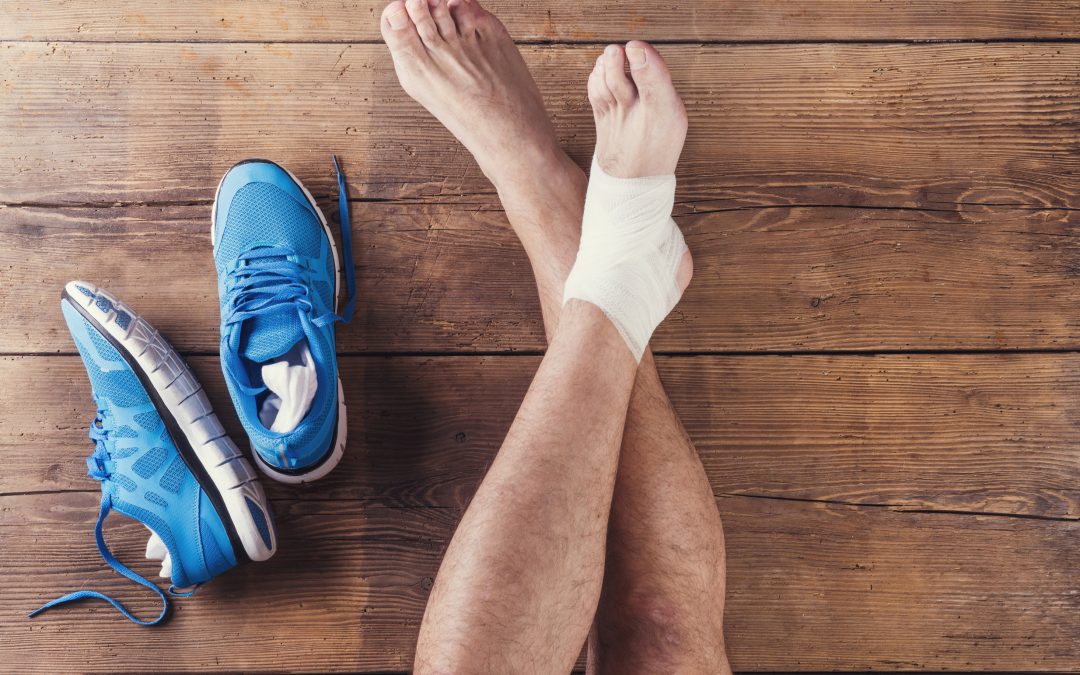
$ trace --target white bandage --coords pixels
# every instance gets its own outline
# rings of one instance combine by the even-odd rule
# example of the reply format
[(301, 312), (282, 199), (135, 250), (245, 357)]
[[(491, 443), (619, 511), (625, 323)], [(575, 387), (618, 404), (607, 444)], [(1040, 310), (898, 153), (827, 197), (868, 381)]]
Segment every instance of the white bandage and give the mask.
[(682, 297), (676, 275), (687, 247), (680, 231), (671, 217), (675, 190), (675, 175), (637, 178), (616, 178), (605, 173), (593, 157), (583, 217), (581, 244), (573, 267), (565, 283), (563, 303), (575, 298), (592, 303), (602, 310), (623, 337), (636, 359), (640, 360), (654, 330)]

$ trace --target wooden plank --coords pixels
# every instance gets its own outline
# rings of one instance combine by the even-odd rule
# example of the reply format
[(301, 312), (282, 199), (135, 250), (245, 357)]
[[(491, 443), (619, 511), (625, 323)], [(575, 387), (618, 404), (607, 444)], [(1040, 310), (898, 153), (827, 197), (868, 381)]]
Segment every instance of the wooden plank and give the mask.
[[(716, 210), (690, 202), (679, 204), (677, 215), (695, 256), (696, 276), (680, 306), (655, 335), (655, 349), (683, 352), (980, 348), (985, 349), (1074, 349), (1080, 346), (1080, 321), (1078, 211), (962, 208), (951, 212), (867, 209), (787, 208)], [(338, 329), (340, 350), (397, 352), (541, 350), (545, 343), (530, 266), (501, 213), (491, 199), (473, 204), (362, 203), (354, 205), (353, 228), (360, 308), (353, 323)], [(11, 353), (70, 352), (73, 348), (56, 304), (65, 282), (80, 277), (107, 288), (143, 314), (183, 351), (216, 352), (219, 318), (215, 273), (208, 234), (209, 204), (190, 206), (0, 209), (0, 312), (21, 318), (0, 324), (0, 351)]]
[[(493, 0), (484, 3), (504, 21), (519, 40), (601, 41), (630, 39), (712, 41), (767, 40), (902, 40), (1031, 38), (1052, 39), (1075, 37), (1080, 33), (1080, 8), (1066, 0), (1027, 0), (1021, 3), (1004, 0), (917, 0), (859, 1), (827, 0), (793, 3), (776, 0), (694, 0), (673, 6), (642, 1), (574, 3), (565, 0), (540, 4)], [(159, 0), (139, 2), (136, 7), (118, 0), (54, 3), (6, 0), (0, 4), (0, 39), (103, 41), (120, 40), (213, 41), (340, 41), (379, 40), (377, 21), (386, 0), (375, 2), (354, 0), (295, 3), (279, 0), (261, 2), (256, 9), (240, 0), (193, 0), (180, 5)]]
[[(1003, 204), (1039, 208), (1080, 206), (1080, 158), (1075, 151), (1080, 127), (1080, 44), (962, 44), (925, 45), (857, 44), (703, 46), (674, 44), (663, 48), (690, 113), (690, 136), (680, 165), (681, 195), (722, 209), (758, 205), (830, 205), (954, 209), (956, 204)], [(0, 149), (0, 163), (11, 168), (0, 189), (0, 203), (93, 203), (209, 200), (223, 171), (235, 161), (252, 156), (270, 157), (288, 166), (322, 196), (333, 192), (330, 152), (343, 156), (355, 198), (424, 198), (453, 195), (468, 202), (492, 190), (471, 159), (443, 129), (399, 90), (385, 47), (377, 44), (53, 44), (0, 42), (0, 127), (11, 131)], [(542, 45), (524, 49), (556, 120), (558, 133), (574, 157), (585, 163), (593, 146), (592, 120), (583, 85), (598, 48)]]
[[(728, 542), (729, 592), (726, 621), (729, 651), (736, 669), (907, 670), (977, 670), (1068, 671), (1080, 662), (1080, 619), (1074, 570), (1080, 561), (1080, 523), (950, 514), (904, 514), (878, 509), (745, 498), (719, 499)], [(281, 671), (405, 670), (410, 662), (417, 628), (441, 551), (461, 513), (446, 509), (391, 509), (344, 502), (276, 501), (282, 544), (276, 559), (229, 573), (187, 599), (179, 599), (173, 621), (163, 630), (148, 631), (128, 623), (103, 606), (86, 605), (27, 621), (23, 613), (57, 594), (86, 586), (115, 594), (147, 613), (155, 608), (144, 592), (106, 568), (98, 556), (91, 532), (97, 509), (93, 494), (60, 494), (0, 497), (0, 564), (5, 591), (0, 598), (0, 632), (7, 668), (15, 669), (143, 671), (160, 669), (163, 662), (172, 670)], [(137, 562), (146, 541), (143, 527), (120, 519), (108, 536), (120, 558)], [(135, 568), (150, 575), (154, 569), (143, 560)]]
[[(945, 510), (1080, 519), (1080, 458), (1075, 451), (1080, 417), (1080, 355), (980, 355), (673, 357), (660, 359), (661, 373), (677, 409), (697, 447), (716, 493), (876, 505), (905, 510)], [(537, 357), (344, 358), (340, 359), (349, 414), (349, 449), (339, 469), (306, 492), (271, 484), (274, 497), (359, 500), (385, 506), (464, 507), (502, 441), (537, 364)], [(93, 413), (88, 384), (77, 356), (0, 359), (0, 407), (20, 413), (8, 416), (0, 446), (6, 469), (0, 475), (0, 493), (96, 489), (85, 475), (86, 428)], [(233, 438), (242, 439), (215, 356), (190, 359)]]
[[(339, 350), (411, 351), (540, 349), (544, 341), (537, 297), (528, 262), (500, 211), (476, 211), (477, 207), (364, 203), (353, 206), (354, 256), (359, 286), (358, 312), (352, 324), (339, 332)], [(0, 208), (0, 235), (8, 242), (0, 251), (0, 275), (13, 283), (0, 283), (0, 309), (23, 314), (20, 308), (35, 307), (23, 325), (0, 330), (0, 350), (10, 352), (69, 351), (73, 348), (61, 315), (56, 310), (62, 283), (81, 276), (109, 289), (155, 322), (181, 350), (217, 351), (219, 318), (216, 278), (209, 235), (209, 205), (87, 209)], [(497, 277), (488, 263), (495, 256), (500, 263)], [(34, 279), (36, 283), (14, 283), (15, 278)], [(151, 283), (152, 272), (167, 283)], [(324, 200), (328, 215), (337, 209)], [(150, 310), (162, 306), (170, 308), (159, 314)]]

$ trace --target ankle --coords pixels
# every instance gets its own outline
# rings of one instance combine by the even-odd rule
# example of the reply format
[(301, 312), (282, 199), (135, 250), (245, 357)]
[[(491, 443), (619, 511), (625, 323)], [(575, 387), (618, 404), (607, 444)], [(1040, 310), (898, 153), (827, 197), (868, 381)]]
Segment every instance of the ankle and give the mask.
[(480, 166), (496, 189), (504, 205), (529, 208), (539, 201), (546, 203), (562, 201), (561, 195), (566, 192), (566, 187), (572, 187), (579, 175), (582, 185), (582, 201), (587, 180), (581, 170), (557, 143), (553, 137), (550, 142), (516, 149), (506, 155), (493, 167)]
[(562, 305), (552, 343), (553, 347), (557, 343), (562, 347), (585, 348), (594, 357), (598, 359), (616, 357), (620, 361), (626, 358), (634, 358), (635, 371), (637, 362), (618, 329), (603, 310), (590, 302), (573, 299)]
[(553, 265), (558, 268), (565, 267), (558, 281), (561, 285), (574, 260), (580, 240), (581, 222), (588, 179), (582, 169), (559, 148), (556, 153), (520, 166), (529, 168), (515, 175), (505, 175), (495, 186), (508, 219), (534, 265)]
[(552, 151), (534, 155), (530, 158), (515, 160), (513, 169), (504, 171), (492, 180), (508, 220), (528, 255), (538, 282), (550, 282), (561, 286), (573, 263), (580, 241), (581, 220), (588, 181), (583, 171), (560, 147)]

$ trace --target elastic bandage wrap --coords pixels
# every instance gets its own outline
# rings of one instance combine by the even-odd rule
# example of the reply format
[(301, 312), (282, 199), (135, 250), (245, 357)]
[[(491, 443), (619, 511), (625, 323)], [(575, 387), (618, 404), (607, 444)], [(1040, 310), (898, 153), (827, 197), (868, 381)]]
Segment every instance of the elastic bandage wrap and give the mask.
[(676, 181), (674, 175), (634, 178), (617, 178), (604, 173), (594, 156), (591, 169), (584, 210), (580, 248), (565, 284), (563, 303), (576, 299), (592, 303), (604, 312), (627, 343), (636, 360), (640, 362), (652, 333), (682, 297), (676, 275), (687, 247), (681, 232), (672, 218)]

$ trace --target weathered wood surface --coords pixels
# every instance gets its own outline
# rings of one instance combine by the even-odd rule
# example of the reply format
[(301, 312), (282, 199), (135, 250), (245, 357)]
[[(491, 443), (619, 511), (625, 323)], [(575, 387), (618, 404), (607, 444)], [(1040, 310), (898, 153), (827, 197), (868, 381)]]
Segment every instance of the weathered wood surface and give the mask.
[[(656, 350), (687, 352), (980, 348), (985, 349), (1074, 349), (1080, 346), (1080, 240), (1073, 235), (1080, 219), (1077, 211), (959, 208), (955, 211), (807, 208), (712, 210), (683, 202), (679, 219), (695, 257), (696, 275), (683, 301), (654, 337)], [(544, 340), (535, 288), (528, 263), (502, 212), (488, 201), (475, 204), (354, 203), (353, 231), (360, 306), (354, 322), (337, 330), (341, 351), (410, 352), (541, 350)], [(0, 208), (0, 312), (19, 319), (0, 323), (0, 351), (8, 353), (69, 353), (73, 348), (57, 306), (59, 289), (70, 279), (83, 278), (108, 289), (142, 313), (185, 352), (216, 352), (218, 343), (218, 301), (209, 234), (209, 204), (84, 208)]]
[[(36, 2), (0, 0), (0, 227), (0, 410), (7, 410), (0, 448), (0, 649), (6, 670), (94, 671), (200, 670), (403, 671), (409, 669), (417, 625), (443, 548), (497, 448), (536, 366), (543, 339), (531, 274), (487, 181), (449, 135), (400, 91), (374, 24), (381, 2), (327, 2)], [(738, 353), (659, 358), (664, 383), (699, 450), (725, 519), (729, 564), (728, 645), (737, 670), (973, 670), (1074, 672), (1080, 668), (1080, 453), (1080, 350), (1077, 223), (1080, 179), (1080, 4), (1066, 0), (721, 2), (492, 3), (524, 47), (570, 154), (585, 165), (594, 139), (583, 82), (600, 43), (636, 37), (680, 43), (662, 46), (692, 117), (676, 212), (696, 257), (696, 276), (685, 300), (655, 337), (660, 351)], [(180, 604), (170, 625), (152, 632), (132, 626), (97, 604), (26, 621), (23, 613), (61, 592), (88, 587), (115, 593), (146, 613), (156, 610), (145, 594), (104, 567), (93, 543), (96, 485), (84, 475), (89, 385), (68, 337), (56, 305), (61, 283), (82, 276), (113, 290), (159, 327), (190, 359), (231, 433), (241, 439), (216, 360), (217, 306), (207, 226), (214, 186), (229, 164), (250, 156), (269, 156), (294, 170), (332, 212), (331, 152), (344, 158), (353, 201), (361, 313), (340, 331), (351, 443), (340, 469), (309, 490), (268, 484), (282, 529), (282, 551), (272, 562), (232, 572)], [(110, 540), (126, 561), (140, 558), (146, 530), (117, 518)], [(858, 356), (798, 354), (807, 350), (920, 352)], [(999, 40), (1003, 43), (899, 44), (927, 40)]]
[[(567, 0), (539, 3), (514, 0), (489, 0), (483, 4), (497, 14), (519, 41), (600, 41), (637, 39), (694, 41), (787, 40), (812, 41), (831, 40), (1056, 39), (1080, 37), (1080, 6), (1068, 0), (886, 0), (815, 0), (795, 3), (783, 0), (698, 0), (664, 4), (642, 0), (578, 3)], [(0, 4), (0, 39), (21, 40), (129, 41), (343, 41), (380, 40), (376, 22), (387, 1), (327, 0), (299, 3), (284, 0), (262, 1), (256, 5), (238, 0), (143, 1), (136, 6), (117, 0), (84, 3), (3, 0)]]
[[(1010, 205), (1035, 208), (1080, 206), (1080, 117), (1080, 44), (669, 45), (663, 48), (690, 113), (690, 136), (680, 165), (681, 197), (708, 208), (741, 208), (764, 205), (820, 205), (913, 207), (954, 210), (957, 205)], [(429, 199), (448, 196), (471, 203), (492, 190), (466, 152), (398, 88), (385, 46), (376, 44), (107, 44), (0, 42), (0, 126), (9, 132), (0, 148), (0, 163), (10, 170), (0, 186), (0, 203), (66, 204), (210, 200), (220, 175), (235, 161), (253, 156), (273, 157), (304, 178), (317, 195), (332, 193), (331, 152), (343, 157), (354, 197)], [(599, 48), (544, 45), (524, 48), (570, 152), (584, 163), (593, 145), (592, 122), (583, 84)]]
[[(834, 669), (839, 663), (849, 670), (1071, 670), (1080, 658), (1080, 607), (1076, 592), (1075, 569), (1080, 560), (1080, 523), (969, 515), (900, 513), (882, 509), (734, 497), (719, 499), (728, 541), (729, 588), (726, 634), (736, 670)], [(255, 670), (334, 671), (408, 669), (424, 602), (443, 549), (461, 512), (455, 509), (394, 509), (344, 501), (275, 501), (283, 545), (273, 561), (236, 570), (206, 586), (193, 598), (181, 599), (170, 625), (154, 631), (131, 625), (101, 604), (65, 609), (29, 622), (23, 613), (55, 595), (86, 586), (116, 594), (145, 613), (157, 610), (146, 593), (103, 566), (90, 535), (98, 504), (95, 495), (66, 493), (0, 497), (0, 567), (6, 572), (0, 622), (6, 669), (38, 669), (46, 656), (50, 671)], [(119, 519), (109, 538), (123, 559), (138, 561), (145, 545), (145, 528)], [(154, 568), (143, 560), (135, 569), (151, 575)]]
[[(874, 505), (910, 510), (945, 510), (1080, 519), (1080, 460), (1075, 441), (1080, 415), (1080, 355), (937, 355), (670, 357), (660, 359), (661, 375), (698, 450), (716, 493)], [(274, 497), (317, 500), (354, 499), (386, 506), (464, 508), (499, 446), (539, 361), (538, 357), (441, 357), (342, 357), (341, 364), (349, 417), (349, 450), (339, 469), (306, 491), (267, 483)], [(6, 468), (0, 475), (0, 494), (96, 489), (85, 475), (86, 427), (93, 413), (89, 387), (78, 356), (0, 358), (0, 382), (19, 382), (19, 386), (0, 388), (0, 409), (23, 411), (8, 418), (0, 451)], [(225, 391), (216, 356), (189, 359), (234, 438), (244, 438)]]

